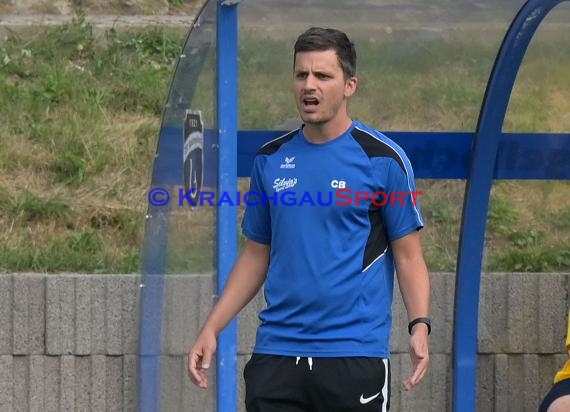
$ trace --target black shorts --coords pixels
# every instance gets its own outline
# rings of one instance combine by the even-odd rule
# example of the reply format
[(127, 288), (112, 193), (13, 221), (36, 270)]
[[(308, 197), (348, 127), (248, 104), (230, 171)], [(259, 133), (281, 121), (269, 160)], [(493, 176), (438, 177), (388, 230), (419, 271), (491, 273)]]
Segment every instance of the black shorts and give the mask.
[(389, 410), (390, 388), (390, 365), (388, 359), (362, 357), (318, 358), (296, 357), (253, 354), (244, 369), (246, 392), (245, 402), (247, 412), (347, 412), (351, 411), (374, 412), (384, 412)]
[(570, 395), (570, 379), (565, 379), (558, 382), (552, 386), (552, 387), (545, 397), (541, 404), (539, 408), (539, 412), (547, 412), (548, 407), (558, 398), (566, 395)]

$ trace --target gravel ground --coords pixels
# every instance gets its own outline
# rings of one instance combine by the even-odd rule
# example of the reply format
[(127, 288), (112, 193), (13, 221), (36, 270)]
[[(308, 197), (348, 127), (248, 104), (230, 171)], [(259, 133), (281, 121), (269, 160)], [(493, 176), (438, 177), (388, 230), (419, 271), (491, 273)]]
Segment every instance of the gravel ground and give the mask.
[[(117, 15), (94, 15), (92, 16), (86, 16), (86, 20), (90, 22), (94, 27), (103, 28), (107, 28), (119, 25), (127, 27), (143, 27), (156, 25), (179, 26), (186, 26), (193, 21), (195, 15), (174, 15), (152, 16), (143, 16), (139, 15), (135, 16)], [(31, 15), (0, 15), (0, 27), (9, 27), (15, 29), (20, 27), (43, 26), (54, 26), (71, 21), (75, 16), (36, 14)]]
[[(385, 0), (330, 0), (326, 3), (321, 0), (279, 0), (243, 0), (240, 9), (240, 24), (245, 29), (259, 32), (265, 36), (281, 38), (296, 34), (311, 23), (333, 25), (348, 29), (351, 34), (358, 33), (390, 32), (394, 30), (415, 31), (427, 33), (447, 31), (472, 32), (480, 33), (489, 29), (494, 35), (503, 33), (514, 16), (522, 0), (506, 0), (502, 7), (492, 7), (484, 2), (467, 2), (447, 3), (443, 0), (427, 3), (412, 0), (393, 2)], [(199, 9), (195, 3), (192, 7), (174, 8), (166, 15), (89, 15), (84, 18), (98, 30), (104, 30), (112, 27), (129, 28), (139, 28), (157, 26), (188, 29)], [(0, 9), (0, 43), (9, 31), (27, 32), (36, 30), (41, 27), (55, 26), (72, 20), (74, 15), (38, 14), (2, 14)], [(566, 8), (561, 7), (549, 16), (550, 28), (567, 33), (570, 20), (570, 3)], [(323, 4), (327, 4), (327, 12), (323, 14)], [(359, 10), (354, 12), (348, 10)]]

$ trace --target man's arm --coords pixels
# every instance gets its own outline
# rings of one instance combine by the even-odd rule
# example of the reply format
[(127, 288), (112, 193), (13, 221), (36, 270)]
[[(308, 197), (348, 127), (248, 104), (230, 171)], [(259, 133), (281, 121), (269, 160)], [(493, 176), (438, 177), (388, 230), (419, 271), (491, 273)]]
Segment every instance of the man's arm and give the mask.
[(210, 314), (189, 354), (188, 365), (189, 376), (193, 383), (202, 388), (207, 388), (208, 384), (205, 372), (210, 366), (212, 356), (216, 350), (218, 335), (223, 329), (258, 292), (266, 277), (269, 261), (270, 245), (259, 243), (248, 239), (240, 256), (232, 269), (222, 295)]
[[(393, 251), (399, 285), (400, 289), (407, 312), (409, 322), (416, 318), (429, 316), (430, 290), (429, 274), (423, 258), (419, 232), (416, 231), (392, 242), (391, 246)], [(418, 323), (413, 327), (410, 339), (410, 355), (413, 367), (411, 375), (404, 380), (404, 387), (407, 391), (417, 384), (423, 377), (427, 370), (429, 362), (428, 326), (423, 323)]]

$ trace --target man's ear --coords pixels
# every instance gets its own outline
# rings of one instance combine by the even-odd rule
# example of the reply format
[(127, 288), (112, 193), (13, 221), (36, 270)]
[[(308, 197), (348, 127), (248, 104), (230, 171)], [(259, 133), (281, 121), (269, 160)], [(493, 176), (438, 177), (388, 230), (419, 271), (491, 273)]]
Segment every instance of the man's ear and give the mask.
[(356, 76), (352, 76), (346, 80), (345, 85), (345, 90), (344, 94), (346, 98), (350, 97), (356, 92), (357, 88), (358, 80)]

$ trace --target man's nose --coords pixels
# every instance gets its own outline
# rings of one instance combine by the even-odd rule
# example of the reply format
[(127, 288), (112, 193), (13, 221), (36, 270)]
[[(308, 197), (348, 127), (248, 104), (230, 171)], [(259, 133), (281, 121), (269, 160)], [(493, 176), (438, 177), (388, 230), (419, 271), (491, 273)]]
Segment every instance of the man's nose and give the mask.
[(306, 78), (305, 80), (304, 89), (307, 91), (315, 90), (315, 78), (313, 75), (309, 74)]

